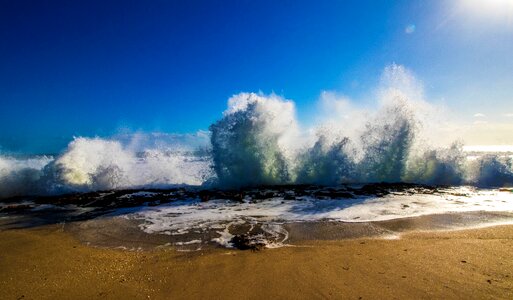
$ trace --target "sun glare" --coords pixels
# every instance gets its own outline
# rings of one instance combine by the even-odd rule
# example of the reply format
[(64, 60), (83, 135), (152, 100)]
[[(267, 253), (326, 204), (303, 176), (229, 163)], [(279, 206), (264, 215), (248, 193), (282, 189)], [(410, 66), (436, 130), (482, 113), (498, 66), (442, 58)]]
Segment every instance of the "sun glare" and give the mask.
[(513, 20), (513, 0), (459, 0), (459, 7), (465, 11), (470, 15), (482, 18), (491, 19), (498, 21), (506, 21), (511, 24)]

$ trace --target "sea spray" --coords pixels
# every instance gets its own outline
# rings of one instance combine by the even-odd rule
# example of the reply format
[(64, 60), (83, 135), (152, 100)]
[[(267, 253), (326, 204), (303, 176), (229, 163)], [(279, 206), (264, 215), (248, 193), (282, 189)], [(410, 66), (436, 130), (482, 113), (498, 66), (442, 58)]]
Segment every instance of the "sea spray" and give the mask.
[(344, 138), (329, 145), (327, 144), (325, 136), (321, 136), (312, 147), (308, 149), (303, 153), (298, 156), (297, 183), (304, 184), (336, 185), (342, 182), (350, 183), (351, 182), (356, 182), (356, 164), (353, 160), (352, 156), (348, 153), (351, 151), (347, 149), (349, 141), (349, 138)]
[(511, 153), (466, 153), (460, 141), (440, 145), (439, 119), (441, 115), (437, 106), (431, 105), (425, 99), (422, 86), (408, 70), (401, 66), (391, 65), (385, 69), (376, 97), (377, 109), (365, 109), (332, 92), (322, 92), (320, 101), (325, 110), (316, 113), (318, 124), (314, 127), (302, 127), (296, 117), (294, 102), (273, 94), (240, 93), (228, 99), (228, 107), (219, 120), (210, 126), (210, 131), (183, 135), (160, 133), (126, 133), (107, 138), (76, 137), (60, 155), (23, 158), (0, 155), (0, 198), (34, 194), (53, 194), (129, 188), (165, 188), (180, 185), (192, 185), (219, 188), (233, 188), (268, 185), (303, 184), (335, 185), (348, 183), (403, 182), (439, 185), (471, 185), (484, 187), (513, 186), (513, 165)]
[[(318, 135), (317, 140), (309, 135), (309, 131), (299, 132), (292, 103), (275, 95), (270, 96), (242, 93), (234, 96), (228, 101), (228, 108), (223, 118), (210, 127), (214, 168), (221, 186), (234, 187), (277, 184), (302, 183), (325, 184), (334, 185), (343, 183), (366, 182), (401, 182), (405, 176), (407, 164), (419, 127), (414, 107), (422, 101), (420, 89), (413, 87), (415, 82), (403, 68), (395, 65), (385, 72), (385, 86), (382, 91), (381, 108), (359, 128), (357, 133), (349, 132), (343, 128), (336, 132), (328, 132)], [(296, 139), (292, 141), (284, 142), (288, 136)]]
[(466, 182), (473, 185), (483, 187), (488, 187), (493, 186), (497, 187), (506, 186), (513, 186), (513, 158), (510, 156), (500, 156), (487, 154), (477, 159), (470, 160), (467, 164), (467, 173)]
[(414, 119), (410, 114), (404, 101), (400, 101), (396, 104), (385, 108), (379, 118), (372, 123), (367, 124), (366, 129), (361, 138), (364, 149), (364, 158), (359, 163), (358, 167), (362, 182), (397, 182), (401, 181), (405, 170), (406, 163), (411, 145), (415, 136)]
[(412, 153), (410, 158), (407, 162), (406, 171), (402, 178), (404, 182), (428, 184), (433, 185), (459, 185), (465, 183), (465, 171), (466, 157), (462, 149), (461, 144), (453, 142), (452, 146), (434, 149), (427, 149), (416, 153)]
[(134, 153), (130, 152), (123, 148), (120, 142), (95, 138), (91, 139), (83, 138), (77, 138), (68, 145), (68, 148), (61, 156), (57, 158), (53, 165), (54, 171), (58, 174), (58, 178), (65, 184), (77, 188), (111, 189), (130, 185), (128, 174), (136, 160)]
[(210, 154), (202, 148), (170, 147), (160, 148), (152, 145), (148, 148), (143, 146), (134, 147), (133, 141), (99, 138), (85, 138), (81, 137), (74, 139), (62, 153), (55, 156), (36, 156), (24, 158), (0, 155), (0, 198), (28, 195), (45, 195), (115, 189), (138, 188), (167, 188), (179, 185), (199, 185), (203, 184), (213, 177)]
[(267, 97), (251, 93), (242, 93), (233, 97), (229, 100), (229, 106), (222, 119), (210, 126), (214, 168), (221, 186), (231, 187), (283, 184), (292, 183), (292, 175), (290, 174), (291, 154), (286, 151), (291, 151), (287, 144), (288, 139), (294, 132), (297, 127), (295, 117), (294, 104), (275, 95)]
[(18, 158), (10, 156), (0, 156), (0, 198), (3, 198), (20, 195), (35, 194), (40, 194), (45, 192), (45, 188), (41, 186), (40, 182), (43, 175), (41, 170), (53, 160), (53, 157), (49, 156), (39, 156), (27, 158)]
[(200, 185), (207, 177), (209, 161), (203, 157), (197, 157), (187, 151), (152, 148), (137, 152), (130, 148), (122, 145), (120, 141), (107, 140), (96, 138), (92, 139), (78, 138), (71, 143), (66, 151), (54, 161), (53, 167), (58, 177), (64, 185), (89, 190), (109, 189), (139, 187), (159, 187), (173, 185)]

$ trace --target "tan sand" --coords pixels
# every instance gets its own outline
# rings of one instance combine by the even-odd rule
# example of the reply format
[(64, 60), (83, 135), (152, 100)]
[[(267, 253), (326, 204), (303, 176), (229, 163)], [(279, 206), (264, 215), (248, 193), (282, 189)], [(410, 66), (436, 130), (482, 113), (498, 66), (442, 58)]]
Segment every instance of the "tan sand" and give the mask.
[(186, 299), (316, 299), (321, 298), (346, 299), (386, 299), (439, 298), (481, 299), (492, 298), (513, 299), (513, 226), (507, 226), (451, 232), (409, 233), (397, 240), (361, 239), (330, 241), (308, 241), (296, 246), (257, 252), (220, 249), (189, 253), (178, 252), (169, 249), (139, 252), (96, 248), (83, 245), (55, 225), (46, 228), (1, 231), (0, 236), (0, 298), (5, 299)]

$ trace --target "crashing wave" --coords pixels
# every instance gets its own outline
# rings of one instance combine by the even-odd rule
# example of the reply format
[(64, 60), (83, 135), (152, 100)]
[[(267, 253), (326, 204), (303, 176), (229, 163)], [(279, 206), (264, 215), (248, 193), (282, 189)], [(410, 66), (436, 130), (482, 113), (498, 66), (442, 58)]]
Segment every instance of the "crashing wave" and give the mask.
[(231, 97), (222, 118), (210, 126), (210, 132), (184, 135), (156, 134), (119, 135), (109, 139), (80, 137), (73, 140), (64, 152), (55, 157), (44, 156), (27, 159), (0, 156), (0, 197), (34, 194), (52, 194), (69, 192), (152, 187), (161, 188), (179, 185), (205, 185), (223, 188), (234, 188), (267, 185), (306, 184), (335, 185), (349, 183), (402, 182), (440, 185), (513, 186), (513, 157), (507, 153), (498, 154), (468, 155), (457, 141), (448, 146), (435, 146), (429, 136), (435, 129), (436, 109), (424, 100), (421, 86), (404, 67), (393, 65), (385, 69), (381, 91), (378, 95), (380, 106), (376, 111), (355, 112), (347, 102), (339, 103), (328, 92), (325, 104), (336, 105), (329, 117), (314, 130), (301, 128), (297, 120), (294, 102), (273, 94), (242, 93)]

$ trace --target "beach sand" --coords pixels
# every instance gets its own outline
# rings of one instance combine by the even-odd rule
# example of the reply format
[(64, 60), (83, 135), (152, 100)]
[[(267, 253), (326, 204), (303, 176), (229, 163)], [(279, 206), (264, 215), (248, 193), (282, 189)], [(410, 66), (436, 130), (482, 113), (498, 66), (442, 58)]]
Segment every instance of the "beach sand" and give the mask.
[(484, 299), (491, 298), (513, 299), (513, 226), (502, 226), (446, 232), (414, 232), (402, 234), (399, 239), (384, 239), (368, 238), (337, 240), (305, 240), (288, 247), (258, 251), (241, 251), (222, 248), (191, 252), (177, 252), (171, 248), (137, 252), (93, 247), (83, 244), (57, 225), (36, 228), (0, 231), (0, 298), (5, 299), (237, 299), (388, 299), (437, 298)]

